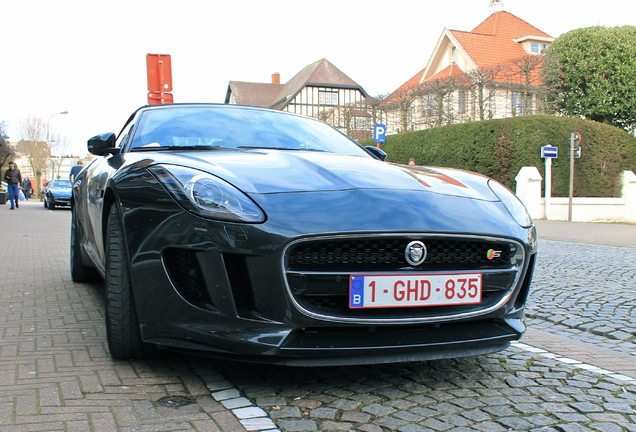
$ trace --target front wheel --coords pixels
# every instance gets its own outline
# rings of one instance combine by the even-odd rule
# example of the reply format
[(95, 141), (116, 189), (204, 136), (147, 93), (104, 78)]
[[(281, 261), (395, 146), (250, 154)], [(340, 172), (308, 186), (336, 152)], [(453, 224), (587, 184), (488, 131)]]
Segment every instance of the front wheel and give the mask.
[(115, 203), (110, 210), (107, 226), (106, 244), (105, 288), (106, 292), (105, 312), (106, 318), (107, 342), (112, 357), (119, 359), (142, 359), (152, 357), (154, 350), (152, 345), (144, 343), (141, 339), (139, 323), (133, 297), (130, 274), (130, 269), (126, 251), (124, 233), (119, 210)]

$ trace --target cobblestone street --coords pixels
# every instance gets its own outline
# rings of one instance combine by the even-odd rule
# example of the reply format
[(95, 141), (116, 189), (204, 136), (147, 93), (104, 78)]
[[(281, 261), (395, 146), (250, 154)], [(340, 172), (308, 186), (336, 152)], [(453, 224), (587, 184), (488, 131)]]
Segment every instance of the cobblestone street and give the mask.
[[(270, 415), (282, 430), (445, 431), (477, 430), (488, 431), (524, 430), (565, 431), (605, 431), (636, 430), (636, 297), (632, 288), (636, 285), (636, 249), (545, 240), (540, 243), (540, 258), (534, 281), (528, 313), (531, 341), (525, 339), (503, 352), (481, 357), (400, 365), (329, 369), (319, 371), (269, 367), (228, 365), (216, 367)], [(550, 352), (536, 347), (548, 344), (557, 351)], [(616, 370), (602, 370), (611, 361)], [(575, 353), (584, 356), (584, 360), (569, 358)], [(581, 342), (574, 347), (571, 340)]]
[[(0, 204), (0, 238), (2, 245), (0, 275), (0, 430), (4, 431), (350, 431), (511, 431), (524, 430), (559, 431), (636, 431), (636, 247), (573, 242), (543, 238), (539, 220), (539, 259), (528, 309), (529, 330), (522, 340), (504, 351), (480, 357), (389, 365), (318, 368), (298, 368), (231, 363), (171, 354), (157, 360), (131, 362), (113, 361), (107, 353), (103, 314), (103, 290), (100, 284), (75, 284), (69, 279), (69, 210), (45, 210), (40, 202), (29, 201), (13, 212)], [(587, 241), (596, 224), (578, 224), (567, 228), (581, 227)], [(632, 235), (634, 226), (615, 226), (614, 230), (626, 230), (622, 237)]]

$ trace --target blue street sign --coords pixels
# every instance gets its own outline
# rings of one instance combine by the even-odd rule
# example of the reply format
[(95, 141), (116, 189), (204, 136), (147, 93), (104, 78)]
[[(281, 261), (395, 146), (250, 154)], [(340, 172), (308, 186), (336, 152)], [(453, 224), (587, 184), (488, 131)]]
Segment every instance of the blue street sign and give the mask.
[(373, 138), (374, 136), (374, 142), (379, 143), (385, 143), (386, 139), (386, 126), (383, 124), (375, 124), (374, 127)]
[(557, 158), (558, 156), (558, 147), (552, 146), (542, 146), (541, 149), (541, 157), (544, 158)]

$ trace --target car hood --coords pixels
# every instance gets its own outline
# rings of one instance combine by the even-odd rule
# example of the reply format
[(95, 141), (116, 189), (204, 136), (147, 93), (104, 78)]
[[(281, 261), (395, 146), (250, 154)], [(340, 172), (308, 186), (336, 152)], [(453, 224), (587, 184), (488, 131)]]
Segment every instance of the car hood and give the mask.
[(200, 152), (183, 154), (166, 162), (189, 166), (209, 172), (224, 179), (247, 194), (255, 194), (334, 191), (360, 189), (399, 190), (427, 191), (433, 193), (492, 201), (497, 201), (496, 197), (487, 186), (488, 177), (477, 174), (455, 169), (428, 167), (415, 167), (383, 162), (372, 158), (305, 151), (253, 150), (242, 152)]

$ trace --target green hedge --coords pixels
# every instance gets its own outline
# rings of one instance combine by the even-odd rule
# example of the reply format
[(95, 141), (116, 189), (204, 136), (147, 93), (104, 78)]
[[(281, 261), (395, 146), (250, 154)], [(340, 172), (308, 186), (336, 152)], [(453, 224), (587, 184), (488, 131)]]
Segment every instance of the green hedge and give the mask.
[[(582, 197), (620, 197), (622, 172), (626, 170), (636, 171), (636, 137), (612, 126), (590, 121), (545, 115), (535, 115), (444, 126), (420, 131), (388, 136), (382, 148), (388, 155), (387, 161), (406, 164), (410, 158), (415, 158), (418, 165), (451, 167), (471, 170), (496, 179), (514, 191), (516, 187), (515, 177), (523, 166), (536, 166), (543, 177), (545, 164), (540, 155), (542, 145), (559, 147), (559, 155), (552, 163), (552, 196), (564, 197), (569, 195), (570, 162), (568, 157), (570, 133), (576, 131), (582, 135), (582, 158), (575, 159), (574, 180), (574, 195)], [(363, 140), (362, 145), (375, 145), (372, 140)]]

